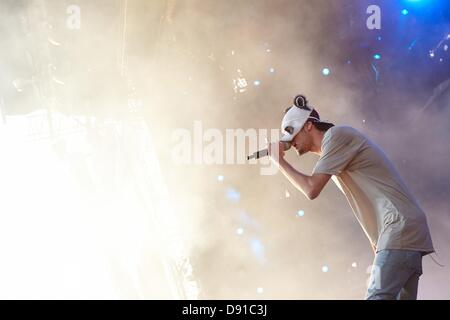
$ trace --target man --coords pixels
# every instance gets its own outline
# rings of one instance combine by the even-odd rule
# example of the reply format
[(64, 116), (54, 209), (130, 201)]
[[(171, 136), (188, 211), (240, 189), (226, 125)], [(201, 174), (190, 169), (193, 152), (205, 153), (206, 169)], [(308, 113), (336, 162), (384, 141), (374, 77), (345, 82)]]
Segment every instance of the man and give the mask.
[[(287, 110), (282, 121), (282, 129), (284, 133), (279, 143), (271, 143), (268, 147), (269, 155), (289, 181), (309, 199), (316, 199), (331, 177), (345, 195), (356, 217), (366, 234), (375, 252), (375, 257), (366, 299), (417, 299), (418, 279), (422, 273), (422, 256), (434, 252), (433, 246), (425, 215), (393, 165), (380, 148), (357, 130), (348, 126), (335, 126), (330, 123), (322, 122), (317, 111), (309, 107), (305, 96), (299, 95), (294, 100), (294, 105)], [(302, 173), (293, 168), (284, 158), (285, 145), (295, 147), (299, 156), (311, 151), (320, 156), (311, 176)]]

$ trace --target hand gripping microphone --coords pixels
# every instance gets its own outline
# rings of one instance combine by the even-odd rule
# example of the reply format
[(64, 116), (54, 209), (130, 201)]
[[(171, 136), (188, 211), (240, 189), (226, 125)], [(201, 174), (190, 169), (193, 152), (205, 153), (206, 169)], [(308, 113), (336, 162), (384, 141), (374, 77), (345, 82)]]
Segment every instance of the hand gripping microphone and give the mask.
[[(247, 160), (254, 159), (259, 159), (263, 157), (268, 156), (268, 150), (267, 148), (255, 152), (251, 155), (247, 156)], [(291, 143), (289, 142), (280, 142), (282, 143), (284, 147), (284, 151), (286, 151), (290, 149), (291, 145)]]

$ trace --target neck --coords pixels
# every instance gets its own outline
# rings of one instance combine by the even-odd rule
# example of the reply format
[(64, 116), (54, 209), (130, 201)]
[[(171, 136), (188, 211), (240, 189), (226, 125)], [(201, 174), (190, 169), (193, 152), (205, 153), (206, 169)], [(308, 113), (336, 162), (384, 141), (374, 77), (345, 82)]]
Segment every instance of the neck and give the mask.
[(320, 131), (316, 130), (313, 137), (313, 143), (311, 148), (311, 152), (320, 156), (321, 154), (321, 149), (323, 137), (325, 133), (325, 132)]

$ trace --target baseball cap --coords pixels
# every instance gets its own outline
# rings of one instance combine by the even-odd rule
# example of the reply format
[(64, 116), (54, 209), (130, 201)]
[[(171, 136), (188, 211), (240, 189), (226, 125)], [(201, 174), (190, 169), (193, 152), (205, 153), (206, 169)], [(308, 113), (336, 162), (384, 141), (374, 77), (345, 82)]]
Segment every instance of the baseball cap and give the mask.
[(284, 116), (282, 120), (281, 128), (283, 135), (279, 141), (286, 142), (291, 142), (300, 131), (304, 125), (308, 120), (320, 121), (319, 113), (309, 106), (305, 96), (301, 95), (297, 95), (294, 100), (294, 105), (287, 109)]

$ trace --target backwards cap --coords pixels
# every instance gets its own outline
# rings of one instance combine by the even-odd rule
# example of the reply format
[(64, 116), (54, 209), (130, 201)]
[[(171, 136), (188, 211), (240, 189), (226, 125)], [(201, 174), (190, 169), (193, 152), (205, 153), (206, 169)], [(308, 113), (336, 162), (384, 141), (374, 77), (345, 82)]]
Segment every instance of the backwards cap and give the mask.
[(282, 121), (281, 128), (283, 135), (280, 141), (287, 142), (291, 142), (294, 138), (300, 131), (308, 119), (319, 121), (321, 120), (317, 117), (310, 117), (313, 109), (307, 106), (307, 101), (304, 95), (299, 95), (295, 97), (293, 106), (287, 109)]

